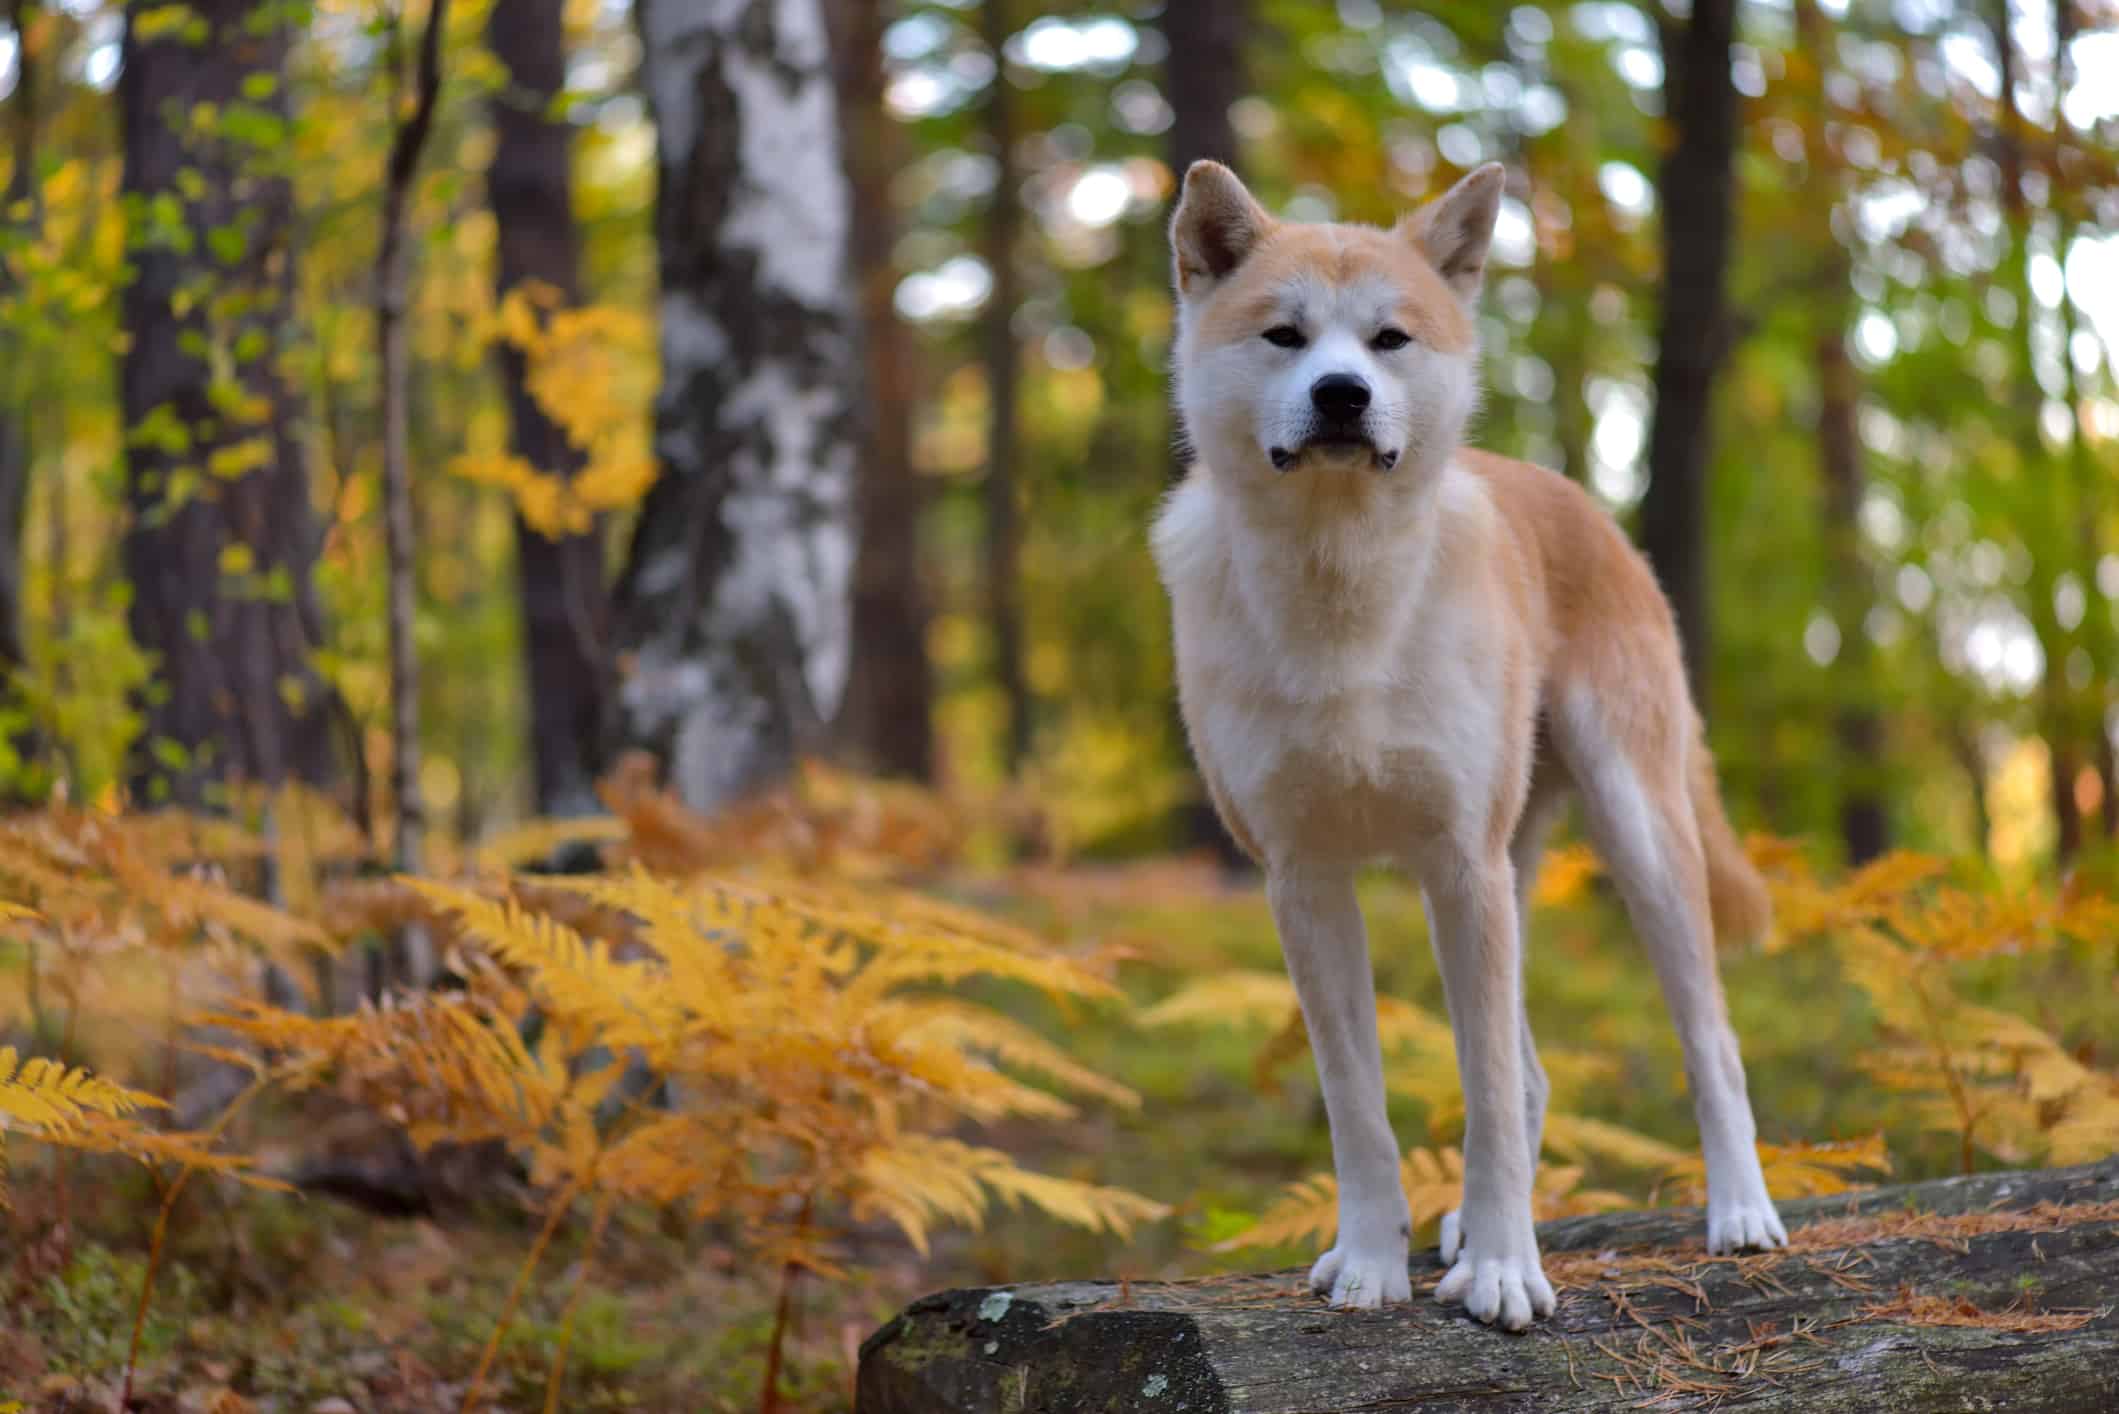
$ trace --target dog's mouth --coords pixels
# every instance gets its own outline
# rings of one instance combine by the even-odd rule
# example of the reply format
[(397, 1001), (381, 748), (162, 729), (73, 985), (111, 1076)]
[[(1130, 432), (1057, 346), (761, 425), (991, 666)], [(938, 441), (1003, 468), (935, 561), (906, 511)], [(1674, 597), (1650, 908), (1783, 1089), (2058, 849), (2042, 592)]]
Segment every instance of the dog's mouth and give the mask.
[(1380, 448), (1373, 438), (1357, 426), (1334, 427), (1329, 425), (1314, 429), (1300, 442), (1292, 447), (1275, 445), (1268, 448), (1269, 459), (1276, 470), (1289, 471), (1310, 457), (1332, 464), (1341, 464), (1366, 459), (1379, 471), (1388, 472), (1398, 463), (1399, 450)]

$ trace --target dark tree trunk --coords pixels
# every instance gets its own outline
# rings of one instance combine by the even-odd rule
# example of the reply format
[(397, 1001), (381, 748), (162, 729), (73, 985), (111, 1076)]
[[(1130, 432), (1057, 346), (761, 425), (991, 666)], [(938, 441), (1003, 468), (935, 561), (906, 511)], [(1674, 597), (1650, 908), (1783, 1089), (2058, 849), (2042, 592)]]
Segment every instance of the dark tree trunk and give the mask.
[(1540, 1248), (1559, 1295), (1557, 1312), (1522, 1335), (1505, 1335), (1427, 1298), (1443, 1271), (1428, 1252), (1414, 1256), (1412, 1302), (1373, 1312), (1329, 1311), (1297, 1272), (1173, 1282), (1068, 1281), (946, 1292), (917, 1301), (862, 1345), (855, 1400), (859, 1414), (950, 1414), (962, 1410), (1094, 1410), (1120, 1414), (1309, 1414), (1318, 1411), (1599, 1411), (1736, 1408), (1790, 1414), (2001, 1409), (2076, 1414), (2119, 1408), (2119, 1159), (2030, 1174), (2002, 1172), (1784, 1203), (1790, 1252), (1710, 1259), (1702, 1249), (1699, 1209), (1606, 1214), (1540, 1225)]
[(998, 165), (985, 228), (985, 255), (993, 283), (983, 319), (984, 367), (989, 406), (985, 511), (985, 586), (994, 671), (1008, 709), (1003, 763), (1011, 775), (1021, 768), (1029, 754), (1032, 736), (1032, 704), (1024, 669), (1024, 639), (1020, 587), (1020, 488), (1017, 475), (1017, 420), (1021, 351), (1012, 325), (1020, 297), (1016, 260), (1021, 228), (1015, 106), (1002, 47), (1013, 31), (1005, 0), (984, 0), (981, 10), (985, 39), (997, 65), (985, 108), (984, 133)]
[(1250, 0), (1167, 0), (1161, 22), (1168, 52), (1164, 73), (1164, 89), (1174, 117), (1167, 136), (1172, 170), (1180, 177), (1194, 160), (1213, 160), (1235, 168), (1238, 164), (1237, 140), (1230, 118), (1230, 107), (1247, 92), (1244, 48), (1249, 26)]
[(841, 726), (843, 738), (866, 765), (885, 774), (924, 781), (934, 776), (933, 675), (926, 647), (929, 609), (919, 544), (925, 497), (912, 459), (912, 412), (919, 385), (917, 345), (894, 310), (898, 272), (892, 255), (898, 229), (889, 194), (890, 180), (902, 164), (903, 141), (883, 105), (882, 33), (888, 16), (877, 0), (833, 0), (831, 9), (846, 161), (852, 192), (851, 262), (860, 294), (866, 396), (863, 402), (859, 544), (853, 594), (853, 656)]
[[(28, 666), (24, 635), (25, 535), (33, 451), (30, 423), (32, 401), (18, 342), (9, 337), (0, 343), (0, 362), (6, 365), (5, 404), (0, 404), (0, 701), (15, 701), (14, 676)], [(30, 229), (41, 225), (34, 208), (34, 165), (39, 123), (39, 58), (29, 39), (39, 9), (33, 0), (11, 0), (10, 19), (16, 41), (16, 79), (10, 135), (10, 175), (0, 207), (10, 213), (28, 202), (32, 209)], [(29, 796), (26, 768), (39, 749), (33, 732), (17, 730), (11, 743), (21, 766), (4, 784), (5, 799), (14, 804)], [(13, 295), (12, 269), (0, 261), (0, 307)]]
[[(272, 168), (281, 153), (254, 154), (233, 137), (189, 131), (196, 104), (207, 103), (287, 121), (288, 22), (246, 0), (198, 0), (190, 11), (208, 27), (203, 43), (172, 33), (143, 42), (135, 21), (152, 3), (136, 0), (129, 9), (119, 90), (133, 276), (123, 292), (122, 316), (130, 340), (122, 361), (121, 404), (128, 433), (128, 524), (121, 557), (133, 587), (130, 631), (158, 662), (141, 743), (128, 775), (142, 803), (206, 804), (210, 787), (227, 779), (328, 781), (334, 774), (326, 694), (310, 660), (321, 626), (310, 577), (319, 542), (291, 393), (275, 371), (293, 291), (292, 198), (289, 182)], [(244, 92), (253, 77), (274, 80), (270, 93)], [(165, 220), (156, 204), (176, 204)]]
[[(1237, 136), (1230, 118), (1230, 107), (1247, 92), (1245, 49), (1250, 24), (1250, 0), (1167, 0), (1161, 21), (1168, 54), (1164, 70), (1164, 89), (1174, 115), (1167, 136), (1169, 161), (1179, 180), (1194, 160), (1214, 160), (1240, 170)], [(1226, 869), (1241, 870), (1250, 863), (1219, 820), (1213, 805), (1202, 792), (1187, 801), (1178, 813), (1177, 827), (1186, 846), (1211, 851)], [(1186, 459), (1179, 454), (1170, 463), (1173, 480), (1183, 474)], [(1184, 740), (1184, 729), (1173, 700), (1171, 716), (1179, 742)], [(1172, 447), (1182, 445), (1182, 431), (1172, 412)]]
[(1711, 649), (1706, 528), (1713, 386), (1732, 337), (1725, 289), (1736, 189), (1737, 95), (1731, 80), (1730, 49), (1734, 36), (1734, 0), (1695, 0), (1683, 28), (1663, 22), (1664, 109), (1676, 139), (1663, 160), (1657, 186), (1664, 269), (1647, 487), (1639, 512), (1639, 539), (1675, 612), (1695, 700), (1705, 712)]
[[(1834, 724), (1840, 752), (1835, 773), (1840, 794), (1840, 826), (1848, 864), (1861, 865), (1881, 855), (1889, 846), (1889, 815), (1880, 771), (1884, 756), (1884, 725), (1875, 701), (1874, 656), (1866, 623), (1875, 598), (1870, 567), (1862, 547), (1859, 514), (1866, 481), (1858, 426), (1859, 376), (1846, 346), (1851, 313), (1851, 257), (1826, 224), (1822, 282), (1826, 291), (1820, 312), (1815, 357), (1819, 401), (1817, 439), (1824, 494), (1822, 531), (1830, 607), (1840, 634), (1840, 651), (1833, 668), (1838, 700)], [(1819, 171), (1829, 174), (1828, 200), (1836, 204), (1849, 199), (1841, 158), (1825, 122), (1824, 59), (1818, 59), (1816, 87), (1805, 92), (1807, 144)], [(1796, 0), (1797, 35), (1810, 55), (1830, 54), (1832, 34), (1815, 0)]]
[[(579, 302), (578, 243), (571, 196), (571, 126), (552, 115), (565, 78), (563, 0), (505, 0), (488, 17), (487, 43), (510, 77), (490, 102), (497, 143), (487, 175), (487, 193), (498, 231), (496, 294), (501, 297), (529, 283), (552, 290), (562, 308)], [(581, 814), (595, 810), (594, 775), (606, 681), (609, 608), (599, 530), (549, 537), (517, 515), (517, 572), (536, 808), (543, 814)], [(580, 471), (584, 458), (529, 394), (525, 352), (504, 342), (498, 355), (510, 413), (513, 452), (541, 473), (569, 478)]]
[(1839, 746), (1840, 824), (1848, 863), (1858, 867), (1889, 849), (1889, 816), (1878, 773), (1884, 750), (1884, 723), (1870, 698), (1876, 688), (1866, 618), (1872, 599), (1869, 569), (1861, 548), (1858, 516), (1864, 481), (1857, 423), (1857, 375), (1846, 350), (1844, 327), (1836, 324), (1819, 335), (1816, 356), (1820, 395), (1818, 438), (1821, 468), (1825, 484), (1825, 533), (1835, 621), (1840, 629), (1840, 654), (1834, 666), (1840, 699), (1835, 723)]
[(662, 381), (656, 445), (661, 476), (645, 500), (615, 599), (616, 645), (626, 672), (616, 700), (616, 741), (657, 753), (683, 800), (706, 810), (784, 775), (839, 705), (849, 657), (857, 358), (847, 260), (850, 196), (841, 160), (833, 76), (819, 0), (755, 0), (751, 5), (704, 7), (687, 0), (642, 0), (643, 71), (658, 126)]

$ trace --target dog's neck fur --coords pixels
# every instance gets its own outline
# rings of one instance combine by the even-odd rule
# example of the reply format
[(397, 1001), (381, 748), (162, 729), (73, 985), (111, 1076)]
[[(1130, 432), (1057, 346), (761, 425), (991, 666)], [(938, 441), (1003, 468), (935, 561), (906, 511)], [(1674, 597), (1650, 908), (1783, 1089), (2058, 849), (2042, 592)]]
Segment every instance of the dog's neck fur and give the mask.
[(1388, 474), (1365, 468), (1302, 469), (1266, 480), (1250, 477), (1216, 478), (1211, 468), (1199, 467), (1227, 549), (1230, 585), (1254, 628), (1277, 647), (1302, 652), (1374, 649), (1393, 641), (1428, 593), (1446, 512), (1445, 481), (1454, 473), (1445, 455), (1425, 465), (1403, 465)]

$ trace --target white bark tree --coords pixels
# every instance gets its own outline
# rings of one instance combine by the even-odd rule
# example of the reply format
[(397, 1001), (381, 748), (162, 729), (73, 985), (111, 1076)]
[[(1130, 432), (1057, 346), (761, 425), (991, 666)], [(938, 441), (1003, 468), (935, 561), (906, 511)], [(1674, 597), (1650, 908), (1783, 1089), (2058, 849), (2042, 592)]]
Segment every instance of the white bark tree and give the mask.
[(658, 129), (662, 387), (657, 413), (659, 480), (647, 497), (616, 595), (619, 740), (655, 751), (686, 803), (707, 810), (782, 775), (839, 703), (849, 665), (858, 351), (848, 259), (850, 188), (841, 160), (833, 76), (820, 0), (641, 0), (644, 74)]

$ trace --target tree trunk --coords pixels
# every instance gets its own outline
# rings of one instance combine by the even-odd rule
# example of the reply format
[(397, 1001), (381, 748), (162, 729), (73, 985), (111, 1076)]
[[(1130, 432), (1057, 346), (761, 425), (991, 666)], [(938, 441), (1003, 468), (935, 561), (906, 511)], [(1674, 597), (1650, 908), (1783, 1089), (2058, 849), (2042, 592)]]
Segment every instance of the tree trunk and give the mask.
[(2073, 504), (2075, 488), (2062, 478), (2043, 447), (2039, 422), (2041, 392), (2033, 370), (2032, 332), (2038, 307), (2029, 277), (2031, 217), (2024, 188), (2026, 159), (2025, 116), (2016, 102), (2022, 62), (2012, 33), (2008, 0), (1991, 0), (1986, 12), (1999, 68), (1999, 120), (1995, 134), (2007, 246), (1995, 279), (2016, 299), (2008, 420), (2016, 446), (2028, 465), (2020, 484), (2035, 488), (2028, 501), (2018, 503), (2015, 528), (2033, 548), (2024, 608), (2040, 642), (2044, 668), (2037, 698), (2038, 728), (2048, 747), (2048, 795), (2055, 831), (2055, 863), (2064, 871), (2079, 853), (2084, 833), (2073, 785), (2081, 762), (2074, 694), (2066, 682), (2066, 658), (2074, 635), (2059, 625), (2054, 602), (2056, 563), (2075, 536), (2072, 518), (2083, 509)]
[(646, 498), (616, 595), (617, 642), (626, 676), (616, 698), (616, 739), (660, 755), (682, 799), (708, 810), (784, 774), (837, 707), (848, 672), (855, 460), (853, 297), (847, 276), (849, 190), (840, 157), (834, 88), (820, 0), (761, 0), (707, 8), (681, 0), (642, 0), (643, 69), (658, 127), (662, 384), (656, 446), (662, 474)]
[(1180, 178), (1193, 161), (1210, 159), (1235, 168), (1238, 164), (1238, 144), (1230, 116), (1231, 106), (1246, 93), (1244, 47), (1249, 27), (1249, 0), (1167, 0), (1161, 22), (1168, 53), (1164, 70), (1164, 90), (1174, 116), (1167, 137), (1172, 170)]
[[(0, 360), (9, 370), (5, 404), (0, 406), (0, 702), (15, 703), (14, 675), (29, 666), (23, 630), (25, 619), (25, 531), (34, 446), (30, 424), (33, 404), (19, 342), (11, 337), (0, 343)], [(0, 209), (11, 213), (26, 203), (31, 207), (28, 230), (42, 226), (35, 208), (35, 155), (38, 136), (40, 61), (30, 34), (39, 14), (34, 0), (12, 0), (10, 19), (16, 42), (16, 78), (10, 139), (10, 172)], [(17, 759), (15, 768), (0, 784), (0, 799), (19, 804), (32, 797), (30, 766), (39, 749), (34, 733), (25, 727), (15, 730), (10, 744)], [(0, 308), (5, 306), (15, 291), (11, 269), (0, 261)]]
[(1707, 1258), (1698, 1209), (1624, 1213), (1542, 1224), (1539, 1241), (1560, 1300), (1556, 1314), (1521, 1336), (1502, 1334), (1426, 1298), (1442, 1271), (1429, 1252), (1416, 1257), (1414, 1301), (1376, 1312), (1331, 1312), (1297, 1273), (1166, 1283), (1064, 1282), (944, 1293), (917, 1302), (863, 1344), (855, 1397), (860, 1414), (937, 1414), (960, 1410), (1069, 1410), (1267, 1414), (1331, 1410), (1568, 1411), (1723, 1407), (1808, 1414), (1862, 1410), (2107, 1411), (2119, 1403), (2119, 1161), (2038, 1173), (1996, 1173), (1783, 1204), (1793, 1243), (1788, 1253)]
[[(439, 96), (441, 43), (446, 27), (448, 0), (432, 0), (420, 43), (412, 111), (394, 131), (385, 169), (382, 222), (376, 266), (376, 320), (381, 379), (383, 438), (382, 499), (386, 548), (386, 586), (396, 868), (410, 874), (422, 873), (425, 818), (420, 769), (419, 673), (415, 632), (417, 547), (409, 448), (410, 347), (407, 321), (411, 271), (407, 209)], [(400, 981), (422, 988), (434, 977), (434, 958), (424, 929), (415, 924), (399, 935), (396, 963)]]
[[(1871, 572), (1862, 544), (1859, 516), (1866, 481), (1858, 422), (1860, 381), (1846, 345), (1850, 323), (1851, 256), (1826, 222), (1822, 282), (1825, 290), (1814, 347), (1818, 396), (1817, 452), (1824, 490), (1822, 537), (1825, 548), (1828, 599), (1840, 637), (1840, 650), (1832, 669), (1836, 690), (1835, 732), (1840, 752), (1834, 775), (1840, 792), (1840, 827), (1848, 865), (1857, 867), (1881, 855), (1889, 846), (1889, 814), (1880, 774), (1884, 753), (1884, 725), (1875, 700), (1874, 655), (1866, 625), (1875, 597)], [(1819, 84), (1801, 97), (1806, 103), (1806, 142), (1817, 169), (1829, 175), (1829, 200), (1837, 205), (1848, 200), (1843, 165), (1826, 123), (1823, 78), (1833, 36), (1814, 0), (1796, 0), (1796, 21), (1801, 42), (1815, 62)]]
[(128, 241), (133, 274), (123, 293), (122, 314), (129, 341), (121, 365), (121, 405), (127, 428), (127, 526), (121, 557), (134, 589), (129, 618), (133, 637), (158, 660), (155, 683), (143, 704), (146, 726), (128, 775), (141, 803), (206, 804), (212, 786), (232, 778), (323, 783), (334, 775), (326, 694), (310, 660), (321, 631), (310, 575), (319, 542), (291, 393), (276, 371), (293, 292), (292, 188), (269, 167), (282, 153), (251, 154), (246, 136), (191, 131), (195, 105), (210, 104), (284, 124), (289, 112), (284, 72), (291, 34), (284, 17), (253, 23), (253, 0), (196, 0), (189, 12), (207, 27), (203, 43), (172, 33), (144, 41), (136, 22), (151, 0), (135, 0), (129, 9), (119, 87), (126, 199), (137, 216)]
[[(1164, 90), (1173, 112), (1167, 136), (1169, 162), (1179, 181), (1192, 162), (1205, 159), (1239, 168), (1238, 140), (1230, 117), (1231, 106), (1247, 92), (1245, 49), (1250, 23), (1250, 0), (1167, 0), (1161, 21), (1168, 55), (1164, 69)], [(1250, 864), (1221, 822), (1211, 801), (1198, 791), (1180, 809), (1176, 823), (1184, 845), (1212, 852), (1225, 868), (1239, 871)], [(1183, 446), (1183, 431), (1173, 409), (1169, 445)], [(1178, 743), (1185, 741), (1185, 731), (1173, 699), (1170, 716)], [(1170, 462), (1172, 480), (1182, 477), (1186, 462), (1181, 454)]]
[(1841, 646), (1834, 668), (1839, 699), (1834, 722), (1839, 746), (1840, 825), (1848, 864), (1856, 867), (1878, 857), (1889, 848), (1889, 815), (1878, 774), (1884, 748), (1884, 722), (1871, 698), (1876, 688), (1866, 616), (1871, 605), (1870, 572), (1860, 544), (1859, 511), (1864, 480), (1857, 422), (1857, 375), (1847, 353), (1845, 327), (1836, 324), (1818, 335), (1816, 358), (1820, 399), (1818, 435), (1820, 462), (1825, 484), (1824, 511), (1831, 598)]
[(1696, 0), (1682, 29), (1663, 21), (1664, 107), (1676, 139), (1663, 160), (1657, 186), (1664, 268), (1647, 486), (1639, 511), (1639, 539), (1675, 612), (1695, 701), (1705, 713), (1712, 654), (1706, 531), (1713, 386), (1732, 337), (1725, 290), (1736, 190), (1737, 95), (1731, 80), (1730, 49), (1734, 36), (1734, 0)]
[(1032, 735), (1032, 704), (1024, 669), (1024, 640), (1020, 588), (1020, 489), (1016, 472), (1021, 351), (1012, 325), (1020, 297), (1016, 261), (1021, 223), (1015, 106), (1003, 50), (1012, 29), (1005, 0), (985, 0), (981, 7), (984, 38), (997, 64), (984, 112), (984, 133), (998, 166), (985, 228), (985, 256), (993, 281), (983, 320), (984, 368), (989, 407), (985, 501), (985, 587), (995, 675), (1006, 703), (1007, 719), (1003, 764), (1010, 775), (1020, 770), (1029, 755)]
[(925, 497), (912, 457), (912, 413), (918, 390), (918, 347), (894, 310), (897, 270), (892, 253), (898, 231), (888, 189), (902, 162), (903, 141), (883, 102), (882, 32), (888, 17), (876, 0), (833, 0), (834, 45), (853, 214), (850, 256), (860, 297), (866, 395), (863, 399), (859, 546), (853, 593), (853, 658), (841, 724), (843, 737), (867, 766), (886, 774), (925, 782), (934, 775), (933, 672), (926, 648), (929, 612), (919, 544)]
[[(562, 307), (579, 300), (578, 243), (571, 197), (571, 126), (552, 115), (565, 80), (564, 0), (510, 0), (492, 9), (486, 43), (510, 76), (490, 102), (497, 143), (485, 181), (497, 229), (497, 297), (533, 282), (555, 292)], [(553, 537), (516, 516), (517, 572), (536, 809), (543, 814), (577, 814), (595, 811), (594, 775), (608, 661), (609, 604), (599, 529)], [(503, 342), (498, 356), (511, 419), (512, 450), (539, 473), (570, 478), (585, 459), (527, 390), (527, 361), (522, 349)]]

